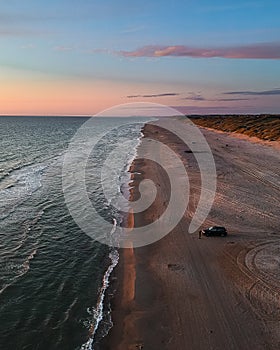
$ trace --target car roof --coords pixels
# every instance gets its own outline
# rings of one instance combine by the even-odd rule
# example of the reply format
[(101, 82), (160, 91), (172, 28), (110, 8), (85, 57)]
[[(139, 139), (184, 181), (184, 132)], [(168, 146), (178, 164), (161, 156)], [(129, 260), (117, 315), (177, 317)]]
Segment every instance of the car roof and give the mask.
[(225, 227), (219, 226), (213, 226), (208, 229), (216, 229), (225, 230)]

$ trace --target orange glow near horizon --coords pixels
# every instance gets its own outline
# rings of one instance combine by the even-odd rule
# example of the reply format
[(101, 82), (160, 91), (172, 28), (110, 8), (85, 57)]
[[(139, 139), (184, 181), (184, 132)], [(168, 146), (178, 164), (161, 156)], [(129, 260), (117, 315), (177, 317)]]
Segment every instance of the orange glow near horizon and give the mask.
[[(72, 78), (66, 79), (62, 77), (57, 77), (27, 72), (4, 70), (1, 72), (0, 97), (1, 115), (94, 115), (114, 106), (130, 102), (138, 101), (127, 97), (132, 94), (139, 91), (151, 92), (164, 89), (158, 84), (153, 84), (147, 89), (144, 84), (131, 82), (107, 80), (92, 80)], [(172, 100), (164, 98), (153, 98), (152, 101), (170, 106)], [(144, 102), (148, 102), (146, 98)]]
[[(1, 115), (76, 115), (95, 115), (109, 108), (127, 103), (151, 102), (173, 107), (186, 114), (227, 114), (232, 112), (239, 113), (251, 113), (261, 111), (265, 113), (271, 111), (264, 106), (277, 106), (277, 95), (270, 97), (269, 105), (264, 103), (265, 96), (254, 100), (254, 105), (245, 99), (231, 102), (226, 100), (215, 100), (219, 90), (212, 89), (208, 94), (208, 87), (203, 98), (195, 100), (196, 96), (192, 94), (185, 94), (187, 90), (194, 91), (196, 86), (177, 84), (169, 84), (167, 88), (165, 84), (151, 83), (148, 88), (143, 82), (98, 79), (70, 78), (50, 76), (36, 72), (23, 72), (19, 70), (1, 70), (0, 99)], [(233, 105), (228, 109), (228, 104)], [(163, 93), (157, 95), (157, 91)]]
[(0, 85), (0, 96), (1, 114), (4, 115), (20, 114), (18, 115), (91, 115), (99, 112), (108, 107), (121, 103), (119, 96), (120, 89), (110, 82), (103, 82), (99, 81), (95, 82), (67, 81), (35, 81), (21, 81), (6, 83)]
[[(102, 80), (97, 80), (93, 81), (73, 79), (65, 80), (60, 80), (52, 78), (47, 79), (39, 76), (35, 78), (21, 76), (8, 80), (0, 84), (0, 95), (1, 115), (94, 115), (114, 106), (139, 101), (127, 97), (134, 91), (145, 90), (140, 84), (128, 84), (121, 82)], [(160, 98), (144, 99), (139, 100), (146, 102), (154, 102), (166, 105), (171, 105), (171, 100), (164, 98)], [(156, 85), (150, 89), (162, 89), (162, 87)]]

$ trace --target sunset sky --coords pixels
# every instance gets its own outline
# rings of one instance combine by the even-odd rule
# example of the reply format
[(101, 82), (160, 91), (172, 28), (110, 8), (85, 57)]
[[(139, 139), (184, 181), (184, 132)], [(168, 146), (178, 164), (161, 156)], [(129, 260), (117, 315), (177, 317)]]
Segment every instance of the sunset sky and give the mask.
[(144, 0), (140, 1), (124, 0), (79, 0), (10, 0), (0, 2), (0, 114), (55, 115), (91, 115), (118, 104), (130, 102), (154, 102), (172, 106), (186, 113), (280, 113), (280, 0), (255, 1), (237, 0), (233, 1), (209, 0)]

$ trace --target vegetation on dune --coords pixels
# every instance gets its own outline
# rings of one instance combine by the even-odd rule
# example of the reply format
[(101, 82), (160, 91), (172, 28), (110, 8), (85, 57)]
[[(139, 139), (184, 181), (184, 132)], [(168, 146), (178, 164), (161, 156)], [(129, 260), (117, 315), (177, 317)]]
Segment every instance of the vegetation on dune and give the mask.
[(221, 130), (225, 132), (234, 132), (244, 134), (251, 137), (257, 137), (264, 140), (271, 141), (280, 141), (280, 115), (228, 115), (224, 116), (188, 116), (195, 124), (205, 127)]

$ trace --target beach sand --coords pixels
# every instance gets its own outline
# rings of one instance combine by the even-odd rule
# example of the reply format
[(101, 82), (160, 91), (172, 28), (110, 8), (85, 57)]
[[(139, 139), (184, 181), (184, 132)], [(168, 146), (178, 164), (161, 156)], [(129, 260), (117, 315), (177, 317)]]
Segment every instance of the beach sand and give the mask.
[[(183, 218), (173, 231), (156, 243), (140, 248), (121, 249), (120, 254), (120, 262), (115, 271), (116, 281), (114, 285), (116, 291), (112, 304), (112, 320), (114, 325), (109, 334), (97, 348), (118, 350), (143, 349), (153, 350), (162, 349), (183, 350), (230, 349), (234, 350), (263, 349), (280, 349), (280, 275), (279, 262), (280, 242), (279, 219), (279, 153), (276, 149), (210, 130), (202, 130), (212, 150), (216, 164), (218, 183), (214, 205), (204, 225), (206, 227), (216, 224), (226, 226), (229, 232), (228, 237), (198, 238), (198, 233), (188, 234), (188, 228), (195, 209), (200, 192), (200, 176), (194, 155), (173, 135), (153, 125), (146, 124), (143, 131), (145, 137), (157, 139), (174, 149), (185, 164), (191, 184), (191, 189), (189, 205)], [(131, 193), (131, 200), (138, 198), (137, 186), (142, 179), (151, 179), (159, 186), (156, 200), (150, 208), (142, 213), (135, 215), (131, 212), (128, 221), (129, 225), (142, 226), (152, 221), (165, 210), (170, 188), (164, 169), (156, 167), (154, 163), (144, 160), (135, 160), (131, 168), (133, 189)]]

